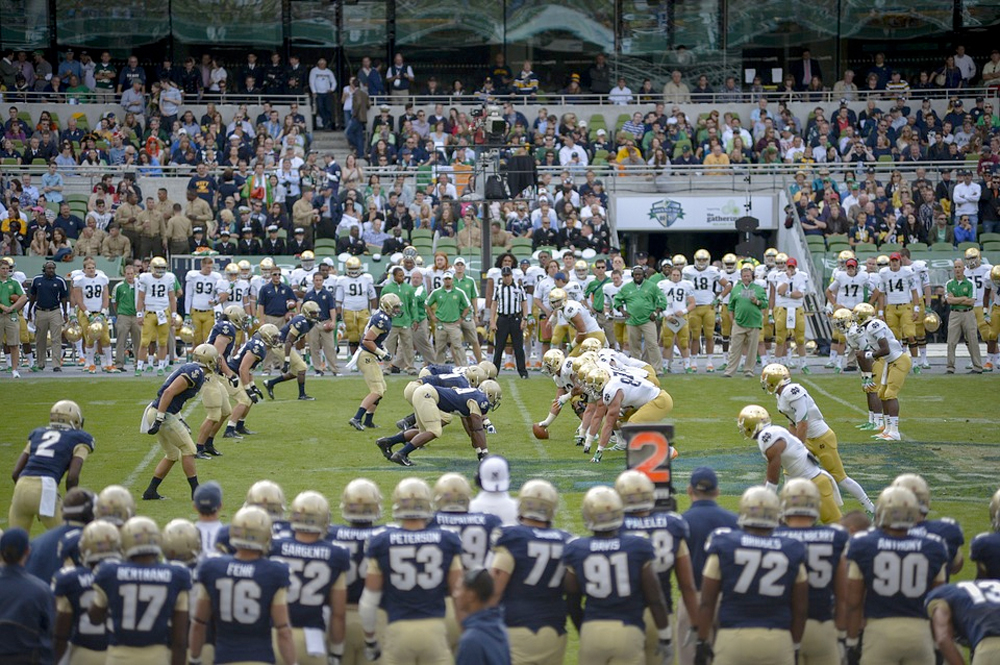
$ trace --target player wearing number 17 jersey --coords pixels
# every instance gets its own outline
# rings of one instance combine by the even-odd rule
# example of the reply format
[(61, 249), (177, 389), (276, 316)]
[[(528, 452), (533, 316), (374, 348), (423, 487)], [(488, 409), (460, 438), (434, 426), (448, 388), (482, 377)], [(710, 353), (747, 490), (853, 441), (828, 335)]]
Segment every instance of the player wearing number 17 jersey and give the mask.
[(385, 633), (385, 663), (417, 663), (429, 665), (449, 665), (454, 662), (447, 643), (445, 623), (445, 600), (458, 585), (462, 576), (461, 541), (457, 535), (430, 525), (434, 515), (431, 489), (424, 480), (410, 477), (400, 481), (393, 493), (393, 518), (399, 522), (399, 527), (391, 527), (371, 538), (366, 551), (367, 573), (364, 590), (359, 602), (359, 613), (366, 641), (366, 660), (377, 660), (381, 654), (381, 645), (375, 637), (378, 607), (387, 611), (388, 623)]
[[(758, 486), (747, 489), (740, 499), (738, 529), (721, 528), (715, 531), (707, 544), (698, 625), (698, 641), (695, 665), (707, 665), (714, 649), (713, 665), (792, 665), (804, 631), (809, 591), (805, 566), (807, 555), (804, 545), (796, 540), (772, 533), (779, 523), (780, 505), (778, 496), (770, 489)], [(717, 603), (719, 628), (713, 648), (707, 641), (715, 619)]]
[[(920, 509), (916, 496), (906, 487), (893, 486), (883, 490), (877, 501), (873, 529), (854, 535), (848, 546), (847, 631), (848, 662), (852, 665), (863, 662), (867, 665), (910, 665), (934, 663), (934, 648), (924, 608), (924, 601), (929, 591), (946, 581), (948, 555), (944, 544), (938, 537), (912, 535), (908, 532), (919, 521)], [(863, 622), (864, 626), (863, 651), (857, 643)]]
[[(829, 307), (827, 311), (831, 314), (838, 309), (843, 308), (851, 311), (858, 304), (867, 300), (869, 293), (870, 276), (866, 273), (859, 271), (858, 261), (854, 258), (850, 258), (846, 261), (844, 270), (836, 271), (833, 278), (825, 293)], [(834, 343), (831, 349), (830, 360), (827, 364), (827, 368), (835, 368), (838, 372), (842, 370), (845, 347), (845, 333), (834, 325), (833, 330)]]

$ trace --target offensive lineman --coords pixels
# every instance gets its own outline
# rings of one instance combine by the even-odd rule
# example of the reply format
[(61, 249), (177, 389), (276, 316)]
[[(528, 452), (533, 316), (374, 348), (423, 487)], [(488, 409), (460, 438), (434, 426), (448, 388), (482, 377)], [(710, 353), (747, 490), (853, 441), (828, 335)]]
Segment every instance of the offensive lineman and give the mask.
[(599, 367), (587, 373), (586, 382), (592, 396), (599, 401), (583, 451), (588, 452), (598, 422), (603, 421), (598, 447), (591, 462), (600, 462), (613, 432), (618, 426), (619, 417), (630, 423), (653, 423), (663, 421), (673, 409), (673, 398), (664, 390), (643, 379), (639, 379), (632, 374), (620, 371), (610, 371)]

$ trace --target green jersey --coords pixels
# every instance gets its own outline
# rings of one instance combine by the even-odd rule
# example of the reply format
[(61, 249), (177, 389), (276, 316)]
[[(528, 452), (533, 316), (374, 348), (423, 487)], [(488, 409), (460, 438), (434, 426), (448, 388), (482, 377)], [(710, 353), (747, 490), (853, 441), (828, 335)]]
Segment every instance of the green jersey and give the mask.
[(604, 311), (604, 301), (605, 297), (603, 287), (612, 281), (609, 276), (604, 279), (599, 281), (595, 279), (589, 283), (585, 290), (585, 297), (592, 297), (592, 307), (596, 312), (601, 313)]
[(627, 325), (639, 326), (650, 322), (650, 316), (658, 310), (664, 310), (667, 305), (663, 292), (651, 280), (644, 280), (640, 286), (633, 282), (626, 283), (614, 298), (614, 306), (617, 308), (626, 307), (628, 316)]
[(476, 302), (478, 295), (478, 288), (476, 282), (472, 277), (466, 275), (460, 279), (455, 278), (454, 283), (455, 288), (461, 290), (467, 297), (470, 303), (470, 305)]
[[(963, 298), (974, 298), (975, 294), (975, 287), (972, 281), (967, 278), (960, 280), (952, 279), (946, 283), (946, 292), (948, 296)], [(953, 311), (969, 311), (973, 306), (964, 304), (950, 306)]]
[(99, 61), (95, 66), (94, 74), (96, 82), (94, 86), (98, 89), (107, 90), (113, 90), (115, 87), (115, 82), (117, 78), (117, 69), (110, 63), (105, 64)]
[(427, 293), (425, 287), (422, 285), (415, 290), (413, 298), (413, 319), (415, 323), (423, 322), (427, 317), (426, 309)]
[[(12, 277), (7, 278), (9, 279), (0, 282), (0, 304), (10, 307), (21, 297), (24, 296), (23, 286)], [(17, 316), (16, 312), (10, 312), (12, 318)]]
[[(735, 284), (730, 294), (728, 309), (733, 313), (735, 323), (744, 328), (763, 328), (763, 312), (768, 306), (768, 295), (762, 287), (754, 283), (746, 286), (740, 281)], [(758, 301), (755, 305), (750, 296), (756, 296)]]
[(136, 316), (136, 308), (135, 285), (122, 280), (113, 291), (111, 300), (115, 304), (117, 316)]
[(460, 320), (464, 311), (471, 307), (471, 303), (465, 293), (457, 288), (453, 288), (449, 291), (442, 287), (432, 291), (426, 303), (426, 309), (435, 308), (435, 318), (442, 323), (452, 323)]
[(401, 315), (392, 318), (393, 326), (410, 327), (414, 321), (414, 295), (415, 291), (414, 287), (407, 282), (399, 283), (391, 280), (382, 287), (381, 295), (392, 293), (396, 293), (402, 302)]

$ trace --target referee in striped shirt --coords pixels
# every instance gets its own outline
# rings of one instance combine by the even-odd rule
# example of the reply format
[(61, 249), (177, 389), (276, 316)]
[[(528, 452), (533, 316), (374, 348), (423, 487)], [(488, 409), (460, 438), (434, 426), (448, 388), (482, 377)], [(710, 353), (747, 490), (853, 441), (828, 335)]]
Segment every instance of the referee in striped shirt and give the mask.
[(493, 363), (499, 368), (501, 364), (503, 351), (509, 340), (514, 352), (517, 370), (521, 378), (528, 378), (525, 361), (523, 332), (528, 314), (526, 294), (522, 286), (514, 282), (512, 270), (508, 265), (502, 268), (500, 282), (495, 285), (491, 306), (491, 329), (494, 333), (494, 354)]

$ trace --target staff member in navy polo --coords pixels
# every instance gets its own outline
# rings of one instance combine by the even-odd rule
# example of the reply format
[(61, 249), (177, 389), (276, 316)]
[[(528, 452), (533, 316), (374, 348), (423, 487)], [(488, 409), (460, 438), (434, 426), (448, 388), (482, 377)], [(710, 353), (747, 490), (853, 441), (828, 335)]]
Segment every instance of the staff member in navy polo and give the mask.
[[(687, 491), (692, 506), (682, 515), (689, 525), (690, 533), (688, 542), (696, 590), (699, 595), (702, 584), (702, 573), (706, 559), (705, 546), (712, 532), (721, 527), (737, 528), (737, 515), (719, 506), (716, 501), (719, 493), (717, 476), (713, 469), (704, 466), (696, 468), (692, 473)], [(694, 663), (696, 639), (686, 639), (689, 630), (694, 630), (694, 626), (684, 604), (680, 602), (677, 614), (678, 633), (680, 645), (678, 662), (683, 665), (690, 665)]]
[(320, 354), (325, 354), (327, 363), (334, 376), (338, 373), (336, 356), (337, 348), (335, 335), (337, 326), (336, 315), (336, 306), (334, 294), (324, 286), (325, 279), (322, 273), (318, 272), (312, 276), (313, 288), (304, 295), (303, 302), (312, 301), (317, 303), (320, 309), (319, 322), (311, 328), (307, 335), (311, 361), (317, 376), (323, 376), (323, 371), (319, 368), (323, 366)]
[(55, 622), (55, 598), (48, 585), (27, 572), (24, 566), (30, 552), (28, 532), (20, 528), (11, 528), (0, 539), (0, 556), (5, 565), (0, 566), (0, 663), (32, 663), (51, 664), (54, 660), (52, 636)]
[[(271, 270), (271, 281), (260, 288), (257, 301), (257, 316), (262, 324), (270, 323), (280, 328), (296, 313), (297, 299), (293, 290), (283, 281), (281, 269), (276, 267)], [(280, 364), (280, 359), (274, 350), (270, 349), (263, 365), (263, 370), (267, 371)]]
[(43, 266), (43, 273), (32, 280), (29, 294), (30, 300), (27, 321), (33, 321), (36, 329), (37, 363), (31, 363), (33, 369), (44, 370), (49, 334), (53, 342), (53, 364), (55, 372), (61, 372), (62, 327), (68, 323), (69, 288), (64, 279), (56, 274), (56, 264), (48, 260)]

